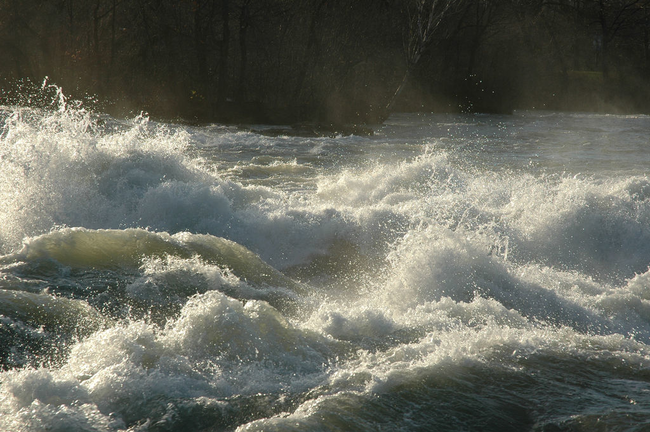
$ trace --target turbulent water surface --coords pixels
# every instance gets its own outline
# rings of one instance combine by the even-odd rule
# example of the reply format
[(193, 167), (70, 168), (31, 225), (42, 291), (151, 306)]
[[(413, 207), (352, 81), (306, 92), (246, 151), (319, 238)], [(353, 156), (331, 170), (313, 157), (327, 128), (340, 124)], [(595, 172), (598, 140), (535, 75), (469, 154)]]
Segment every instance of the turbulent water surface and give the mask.
[(650, 231), (650, 117), (517, 111), (514, 115), (394, 115), (371, 136), (298, 137), (262, 126), (245, 129), (215, 125), (196, 126), (158, 123), (141, 116), (124, 121), (74, 108), (45, 110), (0, 107), (0, 429), (4, 431), (366, 431), (429, 430), (452, 431), (650, 431)]

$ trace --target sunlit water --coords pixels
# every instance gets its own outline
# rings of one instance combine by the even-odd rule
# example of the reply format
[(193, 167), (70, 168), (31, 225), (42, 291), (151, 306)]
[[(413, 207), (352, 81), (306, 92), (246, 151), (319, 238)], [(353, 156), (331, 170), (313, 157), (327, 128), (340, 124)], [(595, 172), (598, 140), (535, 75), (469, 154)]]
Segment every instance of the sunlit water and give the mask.
[(650, 117), (519, 111), (510, 116), (476, 115), (394, 115), (371, 136), (296, 137), (262, 126), (245, 129), (218, 125), (192, 126), (155, 123), (142, 116), (123, 121), (77, 109), (41, 110), (1, 108), (0, 117), (0, 431), (142, 431), (295, 430), (324, 431), (427, 430), (454, 431), (641, 431), (650, 429), (650, 247)]

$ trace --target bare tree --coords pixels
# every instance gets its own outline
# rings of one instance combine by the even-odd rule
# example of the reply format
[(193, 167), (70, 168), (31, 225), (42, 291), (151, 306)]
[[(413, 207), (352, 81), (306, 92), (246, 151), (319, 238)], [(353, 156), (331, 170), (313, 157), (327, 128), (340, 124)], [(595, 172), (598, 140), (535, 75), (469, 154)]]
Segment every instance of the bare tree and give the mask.
[(615, 39), (620, 33), (628, 28), (637, 26), (642, 21), (645, 9), (650, 6), (650, 2), (646, 0), (598, 0), (596, 5), (597, 9), (597, 17), (600, 33), (598, 42), (600, 54), (601, 69), (604, 77), (608, 78), (609, 73), (610, 47)]
[(406, 3), (405, 11), (406, 11), (408, 22), (404, 46), (405, 52), (406, 68), (401, 82), (392, 96), (387, 105), (385, 110), (387, 115), (392, 111), (395, 103), (405, 87), (415, 67), (421, 59), (423, 53), (435, 42), (441, 26), (445, 18), (452, 12), (457, 10), (463, 0), (411, 0)]

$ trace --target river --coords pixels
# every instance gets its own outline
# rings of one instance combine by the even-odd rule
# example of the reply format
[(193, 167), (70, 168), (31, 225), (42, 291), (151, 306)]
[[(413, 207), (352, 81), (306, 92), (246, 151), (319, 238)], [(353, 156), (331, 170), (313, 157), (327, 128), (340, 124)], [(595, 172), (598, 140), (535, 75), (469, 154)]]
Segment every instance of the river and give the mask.
[(650, 431), (650, 136), (650, 117), (517, 110), (513, 115), (443, 114), (396, 114), (368, 135), (297, 136), (291, 129), (267, 126), (192, 125), (156, 122), (142, 115), (120, 120), (73, 106), (54, 109), (0, 108), (0, 429), (4, 431), (416, 431)]

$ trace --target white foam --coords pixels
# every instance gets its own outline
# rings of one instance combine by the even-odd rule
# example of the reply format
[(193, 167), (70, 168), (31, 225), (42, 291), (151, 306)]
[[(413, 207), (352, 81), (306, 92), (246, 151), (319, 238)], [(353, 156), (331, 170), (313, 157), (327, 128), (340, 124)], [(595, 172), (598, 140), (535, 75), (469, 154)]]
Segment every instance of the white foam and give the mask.
[[(309, 330), (301, 330), (287, 321), (274, 309), (264, 302), (250, 301), (245, 305), (215, 291), (191, 297), (178, 318), (162, 329), (140, 321), (121, 324), (94, 334), (71, 349), (68, 360), (62, 368), (18, 371), (4, 374), (0, 400), (1, 420), (3, 430), (29, 430), (30, 425), (48, 424), (56, 414), (66, 427), (89, 424), (104, 430), (116, 429), (136, 418), (146, 418), (151, 411), (165, 408), (167, 399), (223, 398), (233, 395), (254, 395), (262, 392), (303, 391), (323, 381), (326, 365), (342, 352), (335, 343)], [(13, 423), (19, 427), (8, 429)]]
[[(459, 136), (423, 136), (419, 129), (403, 140), (400, 119), (376, 138), (363, 140), (272, 138), (222, 127), (202, 128), (157, 125), (143, 118), (103, 124), (87, 113), (68, 109), (55, 113), (12, 111), (1, 134), (0, 199), (8, 206), (0, 211), (0, 246), (4, 252), (17, 250), (26, 237), (23, 249), (3, 259), (7, 267), (52, 258), (72, 269), (127, 270), (124, 298), (153, 309), (174, 305), (177, 309), (162, 320), (128, 318), (73, 345), (59, 368), (26, 369), (1, 374), (0, 429), (27, 431), (50, 425), (82, 430), (120, 430), (172, 425), (180, 405), (236, 411), (240, 402), (269, 399), (277, 415), (241, 426), (245, 430), (317, 429), (326, 416), (343, 406), (354, 417), (359, 402), (469, 367), (525, 374), (530, 364), (544, 366), (546, 359), (588, 364), (632, 374), (650, 369), (650, 271), (650, 183), (644, 176), (622, 172), (600, 176), (519, 168), (547, 163), (512, 145), (537, 145), (548, 116), (534, 116), (533, 125), (508, 117), (519, 128), (495, 142), (472, 128), (493, 133), (500, 128), (484, 119), (430, 124), (428, 116), (417, 126), (440, 135), (454, 125)], [(280, 306), (267, 304), (278, 292), (292, 300), (309, 298), (314, 306), (288, 318)], [(322, 291), (289, 279), (277, 269), (289, 271), (323, 287)], [(517, 160), (506, 167), (499, 160), (500, 145)], [(535, 133), (516, 138), (527, 127)], [(303, 188), (283, 182), (304, 181)]]

